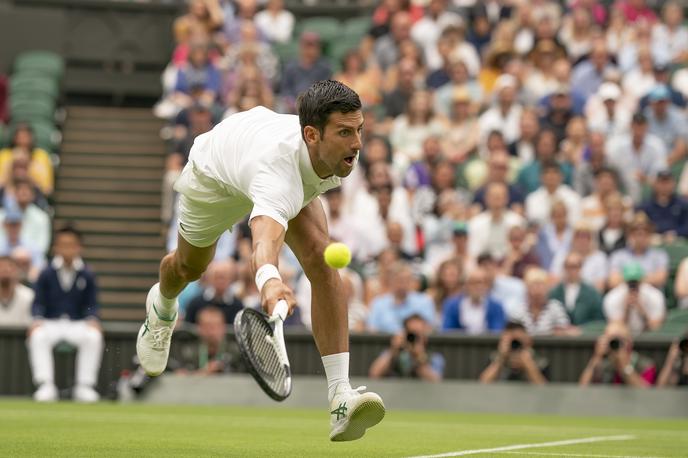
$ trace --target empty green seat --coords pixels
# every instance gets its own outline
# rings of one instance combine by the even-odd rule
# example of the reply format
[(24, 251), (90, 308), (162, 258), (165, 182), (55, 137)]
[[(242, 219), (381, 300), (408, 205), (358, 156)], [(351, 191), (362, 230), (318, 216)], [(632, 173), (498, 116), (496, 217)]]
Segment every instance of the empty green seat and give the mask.
[(64, 73), (64, 59), (59, 55), (50, 51), (29, 51), (22, 53), (14, 60), (14, 73), (32, 73), (45, 75), (56, 79), (60, 79)]
[(13, 123), (20, 122), (30, 122), (43, 120), (53, 123), (55, 114), (55, 105), (54, 101), (47, 98), (36, 97), (32, 98), (20, 97), (15, 98), (13, 97), (10, 104), (10, 115)]
[(302, 20), (299, 26), (299, 32), (297, 35), (298, 38), (303, 32), (316, 32), (325, 46), (337, 39), (341, 38), (342, 34), (342, 26), (339, 20), (329, 17), (314, 17)]
[(360, 43), (360, 39), (356, 37), (350, 38), (352, 37), (343, 37), (343, 38), (332, 43), (329, 48), (327, 53), (333, 63), (339, 66), (342, 60), (347, 53), (351, 50), (357, 49)]
[(59, 144), (61, 140), (61, 134), (52, 123), (39, 120), (30, 123), (34, 134), (34, 139), (35, 145), (49, 152), (55, 152), (56, 148)]
[(4, 124), (0, 122), (0, 148), (2, 148), (8, 145), (9, 143), (9, 128)]
[(284, 65), (288, 62), (292, 60), (297, 58), (299, 54), (299, 44), (297, 40), (296, 40), (285, 43), (275, 43), (273, 46), (273, 50), (279, 59), (282, 65)]
[(16, 97), (33, 96), (37, 95), (50, 97), (54, 100), (58, 98), (59, 88), (55, 79), (48, 77), (30, 73), (20, 73), (12, 76), (10, 83), (10, 97)]
[(351, 36), (356, 36), (361, 38), (367, 34), (370, 29), (372, 25), (372, 21), (371, 17), (367, 16), (362, 16), (360, 17), (356, 17), (345, 20), (342, 27), (343, 35), (348, 37)]

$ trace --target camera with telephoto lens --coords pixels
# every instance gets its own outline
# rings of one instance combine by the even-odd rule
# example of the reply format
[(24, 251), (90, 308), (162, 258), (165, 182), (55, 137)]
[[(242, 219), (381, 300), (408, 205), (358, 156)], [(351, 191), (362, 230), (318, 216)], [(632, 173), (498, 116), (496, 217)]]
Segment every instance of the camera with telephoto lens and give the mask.
[(408, 343), (413, 344), (417, 339), (417, 335), (414, 333), (410, 332), (406, 334), (406, 339)]
[(512, 339), (511, 342), (510, 347), (512, 351), (514, 351), (519, 350), (523, 348), (523, 343), (521, 340), (517, 339)]
[(614, 338), (609, 341), (609, 348), (613, 351), (617, 351), (621, 348), (623, 344), (623, 340), (618, 338)]

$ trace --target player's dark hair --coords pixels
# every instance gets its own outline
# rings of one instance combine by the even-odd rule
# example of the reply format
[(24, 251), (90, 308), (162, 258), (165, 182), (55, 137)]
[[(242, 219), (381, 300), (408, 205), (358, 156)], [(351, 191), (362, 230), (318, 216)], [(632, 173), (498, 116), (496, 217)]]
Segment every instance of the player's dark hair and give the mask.
[(80, 244), (83, 238), (82, 233), (71, 223), (66, 223), (66, 224), (57, 229), (55, 233), (55, 238), (62, 234), (69, 234), (74, 235), (78, 240)]
[(304, 128), (309, 125), (317, 128), (322, 136), (331, 113), (336, 112), (346, 113), (361, 110), (362, 106), (360, 99), (357, 93), (345, 85), (337, 81), (329, 80), (316, 81), (304, 92), (300, 94), (297, 100), (297, 108), (301, 127), (302, 137), (304, 137)]

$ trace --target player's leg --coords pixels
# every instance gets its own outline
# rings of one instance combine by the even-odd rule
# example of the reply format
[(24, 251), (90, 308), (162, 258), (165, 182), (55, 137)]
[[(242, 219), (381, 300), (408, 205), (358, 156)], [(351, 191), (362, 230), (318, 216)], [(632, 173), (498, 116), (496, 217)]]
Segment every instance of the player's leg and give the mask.
[(311, 283), (312, 296), (311, 313), (313, 333), (322, 358), (328, 382), (328, 398), (330, 402), (331, 427), (330, 440), (341, 441), (358, 439), (364, 434), (366, 429), (378, 423), (384, 416), (385, 409), (381, 398), (375, 393), (360, 393), (361, 389), (352, 390), (349, 381), (348, 324), (347, 305), (343, 298), (342, 283), (338, 272), (327, 265), (323, 258), (324, 249), (330, 242), (326, 219), (321, 202), (317, 198), (290, 221), (285, 240), (297, 257)]
[[(313, 334), (320, 353), (324, 357), (348, 352), (349, 341), (347, 305), (344, 299), (341, 279), (338, 272), (327, 265), (324, 260), (323, 254), (324, 250), (329, 243), (329, 236), (325, 215), (320, 201), (315, 199), (290, 221), (285, 240), (297, 257), (312, 285), (311, 292), (312, 298), (311, 313)], [(344, 377), (348, 380), (348, 368)]]
[(208, 265), (213, 259), (215, 252), (216, 242), (207, 247), (197, 247), (187, 242), (181, 234), (178, 237), (178, 244), (177, 249), (165, 256), (161, 262), (160, 267), (160, 292), (163, 297), (172, 299), (177, 297), (189, 283), (198, 279), (203, 273)]
[(179, 192), (178, 215), (178, 244), (177, 249), (163, 258), (160, 265), (160, 283), (155, 284), (149, 292), (146, 301), (146, 319), (139, 332), (137, 343), (137, 352), (141, 366), (151, 376), (159, 375), (166, 369), (169, 353), (172, 333), (177, 320), (177, 297), (188, 283), (199, 278), (205, 270), (214, 255), (216, 241), (224, 231), (231, 227), (234, 215), (216, 201), (223, 190), (201, 181), (187, 165), (174, 188)]
[(213, 258), (215, 249), (215, 242), (206, 247), (197, 247), (188, 242), (180, 231), (178, 238), (178, 248), (164, 257), (160, 265), (160, 282), (155, 284), (149, 292), (146, 301), (146, 319), (139, 332), (137, 343), (137, 354), (141, 365), (149, 376), (157, 376), (165, 370), (169, 354), (172, 333), (178, 317), (177, 310), (177, 297), (188, 283), (199, 278)]

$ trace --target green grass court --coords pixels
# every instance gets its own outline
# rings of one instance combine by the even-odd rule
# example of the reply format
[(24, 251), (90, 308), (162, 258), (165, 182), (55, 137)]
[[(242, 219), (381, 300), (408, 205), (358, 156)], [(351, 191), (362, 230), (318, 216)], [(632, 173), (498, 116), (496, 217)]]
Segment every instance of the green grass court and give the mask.
[(405, 457), (477, 450), (611, 436), (628, 436), (618, 440), (603, 440), (595, 442), (477, 453), (461, 453), (456, 455), (515, 457), (522, 456), (545, 457), (553, 456), (628, 457), (688, 457), (688, 421), (671, 419), (595, 418), (391, 411), (380, 425), (367, 433), (361, 441), (347, 443), (329, 443), (328, 438), (328, 418), (325, 410), (273, 408), (119, 405), (103, 403), (96, 405), (79, 405), (71, 403), (40, 405), (25, 400), (2, 400), (0, 404), (0, 455), (7, 457), (35, 456), (39, 457), (122, 456), (205, 457), (209, 456), (238, 457), (288, 457)]

